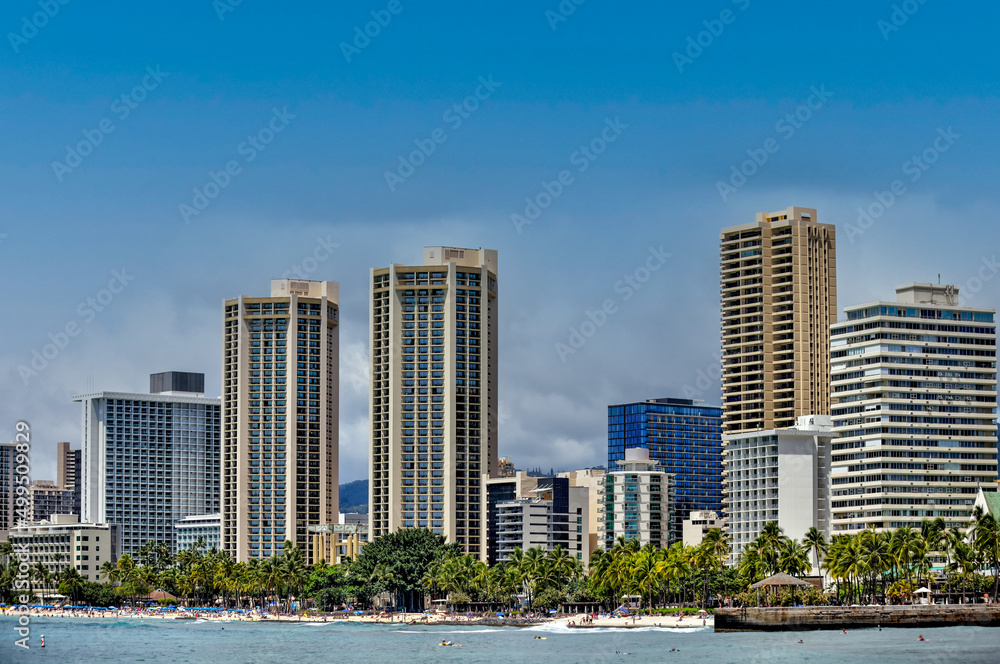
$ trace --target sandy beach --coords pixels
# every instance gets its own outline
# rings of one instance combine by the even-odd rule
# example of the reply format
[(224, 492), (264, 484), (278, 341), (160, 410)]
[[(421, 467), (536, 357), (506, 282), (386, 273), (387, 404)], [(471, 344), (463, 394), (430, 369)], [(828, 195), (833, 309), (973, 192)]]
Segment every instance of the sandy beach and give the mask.
[[(69, 610), (32, 608), (26, 613), (33, 617), (58, 618), (118, 618), (185, 620), (205, 620), (223, 622), (261, 621), (270, 622), (338, 622), (384, 624), (524, 626), (547, 624), (561, 625), (570, 628), (592, 629), (605, 628), (683, 628), (712, 627), (714, 623), (711, 616), (704, 618), (693, 614), (680, 619), (676, 616), (619, 616), (600, 615), (594, 618), (584, 614), (557, 617), (535, 616), (504, 617), (449, 614), (430, 615), (426, 614), (391, 614), (348, 615), (262, 614), (253, 612), (181, 610), (170, 611), (125, 609), (96, 611), (85, 609), (73, 609)], [(26, 614), (11, 607), (0, 609), (0, 615), (13, 616)]]

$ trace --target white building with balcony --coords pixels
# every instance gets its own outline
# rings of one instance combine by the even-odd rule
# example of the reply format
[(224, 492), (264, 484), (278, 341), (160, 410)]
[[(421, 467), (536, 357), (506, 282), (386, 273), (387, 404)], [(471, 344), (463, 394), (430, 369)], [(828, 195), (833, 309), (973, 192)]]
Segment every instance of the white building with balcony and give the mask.
[(897, 302), (873, 302), (845, 308), (846, 320), (831, 327), (833, 429), (840, 435), (832, 451), (832, 534), (854, 533), (870, 527), (883, 532), (905, 526), (919, 528), (922, 521), (941, 518), (949, 528), (965, 528), (970, 524), (978, 487), (993, 484), (997, 474), (997, 394), (995, 309), (962, 306), (956, 285), (911, 283), (896, 288)]
[(571, 556), (586, 564), (590, 558), (589, 515), (589, 489), (584, 486), (570, 486), (569, 478), (538, 478), (537, 487), (531, 491), (535, 496), (504, 501), (497, 503), (497, 555), (500, 562), (511, 560), (515, 547), (525, 551), (531, 548), (541, 548), (547, 552), (560, 545)]
[(828, 415), (799, 416), (795, 427), (723, 436), (723, 478), (726, 525), (732, 548), (730, 563), (735, 562), (768, 522), (776, 522), (788, 538), (801, 540), (810, 528), (815, 527), (829, 537), (829, 474), (831, 440), (837, 435), (832, 432), (832, 418)]
[(649, 458), (649, 450), (645, 448), (627, 448), (625, 452), (625, 459), (617, 461), (619, 469), (606, 474), (599, 504), (600, 539), (606, 551), (611, 548), (617, 538), (638, 539), (641, 545), (651, 544), (661, 548), (667, 546), (673, 507), (673, 476), (658, 468), (658, 462)]
[(121, 552), (118, 525), (81, 523), (77, 515), (53, 515), (48, 520), (16, 526), (9, 531), (9, 540), (18, 552), (22, 546), (27, 548), (28, 556), (26, 562), (33, 567), (39, 564), (43, 565), (53, 577), (48, 585), (35, 585), (35, 590), (43, 597), (55, 591), (56, 587), (55, 575), (60, 574), (69, 567), (74, 567), (85, 580), (95, 582), (100, 581), (100, 568), (106, 562), (116, 563)]

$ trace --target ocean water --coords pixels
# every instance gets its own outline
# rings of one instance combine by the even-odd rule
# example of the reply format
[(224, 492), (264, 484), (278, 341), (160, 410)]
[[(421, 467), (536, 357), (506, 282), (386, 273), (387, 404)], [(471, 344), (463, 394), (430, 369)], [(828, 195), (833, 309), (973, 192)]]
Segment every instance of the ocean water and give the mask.
[[(64, 663), (181, 663), (190, 664), (343, 662), (347, 663), (428, 662), (494, 663), (501, 662), (560, 664), (565, 663), (664, 662), (766, 664), (803, 661), (830, 664), (863, 662), (874, 664), (929, 662), (972, 664), (1000, 663), (1000, 628), (958, 627), (923, 629), (858, 629), (845, 634), (832, 631), (716, 634), (710, 628), (662, 629), (651, 627), (632, 629), (572, 629), (550, 625), (532, 628), (434, 627), (332, 623), (319, 624), (301, 623), (291, 624), (123, 619), (32, 618), (30, 651), (14, 646), (16, 618), (0, 617), (0, 663), (54, 661)], [(440, 647), (442, 638), (458, 643), (463, 647)], [(46, 649), (39, 649), (39, 635), (45, 634)], [(920, 633), (928, 640), (917, 642)]]

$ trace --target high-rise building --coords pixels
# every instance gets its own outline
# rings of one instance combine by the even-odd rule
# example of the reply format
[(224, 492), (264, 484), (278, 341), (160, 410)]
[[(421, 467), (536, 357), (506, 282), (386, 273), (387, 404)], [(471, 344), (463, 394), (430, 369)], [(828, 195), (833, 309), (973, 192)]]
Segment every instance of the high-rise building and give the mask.
[(223, 362), (223, 453), (222, 548), (238, 561), (248, 561), (281, 553), (285, 540), (300, 548), (309, 565), (315, 563), (308, 526), (334, 522), (338, 515), (339, 393), (339, 285), (336, 281), (272, 280), (270, 296), (231, 299), (224, 301)]
[[(590, 538), (589, 551), (595, 551), (604, 545), (599, 538), (599, 524), (598, 517), (602, 490), (605, 484), (606, 469), (601, 468), (590, 468), (573, 471), (559, 472), (556, 477), (569, 479), (570, 487), (583, 487), (587, 489), (589, 498), (589, 505), (588, 509), (589, 521), (583, 531), (588, 532)], [(589, 565), (589, 558), (583, 562)]]
[(373, 538), (403, 528), (427, 528), (461, 545), (466, 553), (480, 556), (483, 545), (481, 473), (496, 473), (498, 460), (497, 437), (497, 251), (427, 246), (422, 266), (391, 265), (371, 271), (371, 357), (370, 438), (371, 534)]
[(62, 515), (74, 514), (73, 509), (73, 502), (74, 496), (73, 491), (63, 489), (50, 480), (34, 480), (29, 484), (30, 498), (30, 508), (32, 516), (32, 522), (36, 523), (46, 519), (55, 514)]
[(925, 519), (943, 518), (949, 527), (965, 527), (970, 522), (978, 485), (991, 485), (997, 477), (997, 394), (995, 309), (960, 307), (957, 286), (913, 283), (896, 288), (897, 302), (875, 302), (845, 308), (847, 320), (831, 326), (834, 431), (839, 433), (832, 455), (832, 513), (833, 535), (871, 527), (881, 530), (906, 526), (917, 527)]
[(831, 441), (836, 438), (829, 415), (807, 415), (797, 418), (796, 427), (728, 435), (723, 436), (725, 476), (726, 533), (730, 536), (731, 552), (730, 563), (735, 562), (768, 522), (776, 522), (788, 538), (800, 540), (814, 526), (827, 537), (830, 533), (829, 494)]
[(82, 485), (81, 472), (82, 466), (80, 449), (72, 449), (70, 442), (57, 442), (57, 484), (59, 488), (73, 492), (73, 501), (71, 514), (81, 515), (81, 493)]
[(792, 427), (799, 415), (829, 413), (829, 325), (836, 322), (837, 310), (835, 226), (817, 223), (816, 209), (793, 207), (776, 213), (758, 213), (756, 222), (722, 229), (720, 236), (722, 344), (722, 390), (725, 434)]
[(599, 535), (605, 550), (611, 549), (619, 537), (629, 540), (637, 539), (642, 546), (649, 544), (664, 549), (668, 544), (668, 533), (673, 520), (673, 477), (661, 469), (646, 448), (628, 448), (625, 452), (625, 458), (616, 462), (616, 467), (605, 474), (605, 485), (600, 493), (599, 508)]
[(176, 551), (174, 524), (185, 516), (218, 512), (220, 503), (220, 399), (174, 389), (152, 394), (97, 392), (74, 396), (73, 400), (82, 403), (81, 506), (83, 522), (120, 525), (121, 552), (132, 555), (147, 541), (167, 543)]
[(0, 540), (5, 540), (9, 530), (17, 524), (18, 520), (14, 510), (15, 500), (14, 489), (16, 458), (16, 442), (0, 442)]
[(618, 463), (626, 458), (626, 449), (643, 448), (649, 450), (649, 458), (659, 464), (660, 469), (674, 476), (675, 501), (669, 532), (669, 543), (681, 540), (684, 519), (693, 511), (722, 511), (722, 458), (721, 429), (722, 408), (715, 406), (706, 406), (689, 399), (662, 398), (608, 406), (608, 470), (615, 470)]

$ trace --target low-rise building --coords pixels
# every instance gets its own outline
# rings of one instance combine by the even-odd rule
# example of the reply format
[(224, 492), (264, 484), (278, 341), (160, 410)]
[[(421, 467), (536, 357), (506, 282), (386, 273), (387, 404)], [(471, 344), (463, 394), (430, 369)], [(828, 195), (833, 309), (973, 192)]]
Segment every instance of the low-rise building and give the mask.
[(641, 545), (652, 544), (660, 548), (667, 547), (673, 509), (673, 479), (671, 475), (658, 468), (657, 461), (650, 459), (648, 448), (626, 448), (624, 460), (617, 460), (618, 469), (607, 473), (599, 501), (601, 514), (599, 521), (601, 540), (606, 550), (611, 548), (617, 538), (637, 539)]
[(546, 551), (553, 551), (558, 545), (571, 556), (586, 564), (590, 556), (590, 538), (587, 529), (589, 522), (589, 493), (586, 487), (573, 487), (567, 478), (549, 477), (539, 477), (531, 496), (502, 501), (497, 504), (497, 555), (500, 562), (511, 560), (515, 547), (525, 551), (531, 548), (541, 548)]
[(57, 515), (50, 515), (50, 520), (17, 526), (10, 530), (9, 541), (16, 547), (26, 545), (28, 553), (27, 562), (33, 567), (40, 562), (49, 572), (54, 580), (45, 587), (55, 592), (54, 576), (72, 565), (86, 581), (100, 581), (100, 568), (104, 562), (117, 562), (120, 552), (119, 532), (117, 525), (80, 523), (77, 515)]
[(485, 499), (482, 503), (481, 521), (485, 526), (486, 541), (479, 558), (491, 566), (499, 562), (499, 515), (498, 504), (532, 496), (532, 491), (537, 487), (539, 476), (530, 476), (524, 471), (516, 471), (508, 457), (499, 460), (499, 471), (494, 477), (484, 472), (482, 479), (485, 495)]
[(683, 535), (682, 539), (684, 546), (699, 546), (707, 533), (712, 529), (719, 528), (723, 525), (717, 514), (712, 511), (693, 511), (683, 522)]
[(360, 513), (339, 513), (337, 524), (321, 524), (308, 527), (313, 547), (313, 559), (318, 560), (325, 560), (332, 564), (338, 564), (346, 560), (354, 560), (361, 552), (369, 540), (370, 535), (369, 522), (369, 515)]
[(796, 427), (744, 433), (723, 436), (726, 531), (730, 537), (732, 549), (730, 563), (735, 562), (768, 522), (776, 522), (788, 538), (801, 540), (810, 528), (817, 527), (827, 538), (830, 533), (829, 496), (831, 440), (837, 436), (832, 431), (832, 421), (830, 415), (807, 415), (798, 417)]
[(175, 523), (175, 533), (178, 551), (194, 548), (201, 540), (202, 550), (207, 551), (214, 549), (220, 549), (221, 545), (220, 533), (221, 523), (221, 513), (194, 515), (188, 516)]

